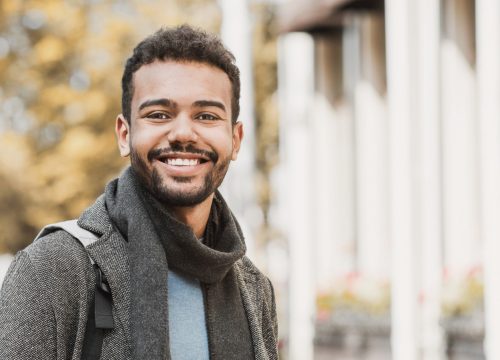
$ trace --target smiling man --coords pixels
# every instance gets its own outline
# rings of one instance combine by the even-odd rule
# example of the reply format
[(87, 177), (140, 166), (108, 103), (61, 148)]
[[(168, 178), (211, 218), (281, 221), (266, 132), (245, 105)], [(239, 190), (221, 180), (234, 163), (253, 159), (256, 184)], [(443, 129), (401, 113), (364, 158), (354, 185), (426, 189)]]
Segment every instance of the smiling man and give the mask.
[(185, 26), (172, 29), (163, 29), (139, 43), (126, 64), (122, 80), (122, 113), (115, 119), (120, 156), (130, 156), (131, 165), (121, 176), (108, 184), (103, 195), (74, 222), (61, 223), (46, 228), (32, 245), (19, 253), (10, 268), (0, 293), (0, 358), (17, 360), (40, 359), (152, 359), (192, 360), (217, 359), (277, 359), (277, 328), (274, 296), (271, 283), (245, 256), (244, 238), (237, 221), (218, 191), (231, 162), (236, 160), (243, 136), (243, 125), (238, 121), (240, 84), (239, 74), (232, 55), (216, 36)]

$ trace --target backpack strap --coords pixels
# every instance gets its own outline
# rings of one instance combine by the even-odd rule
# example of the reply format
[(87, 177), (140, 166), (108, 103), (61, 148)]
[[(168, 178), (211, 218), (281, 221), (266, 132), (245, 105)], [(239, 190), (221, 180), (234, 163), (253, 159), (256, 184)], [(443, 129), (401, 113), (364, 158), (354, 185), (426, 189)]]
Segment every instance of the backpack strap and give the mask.
[[(81, 228), (78, 224), (76, 219), (70, 220), (56, 223), (45, 226), (39, 233), (34, 240), (36, 240), (51, 233), (61, 229), (67, 232), (80, 242), (85, 248), (93, 243), (98, 240), (98, 237), (93, 233), (85, 229)], [(92, 265), (95, 263), (91, 257), (89, 256)]]
[[(88, 256), (94, 270), (96, 278), (95, 298), (90, 307), (82, 350), (82, 360), (91, 360), (100, 359), (105, 329), (114, 329), (114, 323), (112, 313), (112, 300), (111, 293), (104, 274), (92, 258)], [(98, 237), (93, 233), (82, 228), (78, 225), (77, 220), (70, 220), (48, 225), (44, 227), (36, 237), (35, 240), (59, 230), (64, 230), (80, 242), (84, 248), (98, 240)]]

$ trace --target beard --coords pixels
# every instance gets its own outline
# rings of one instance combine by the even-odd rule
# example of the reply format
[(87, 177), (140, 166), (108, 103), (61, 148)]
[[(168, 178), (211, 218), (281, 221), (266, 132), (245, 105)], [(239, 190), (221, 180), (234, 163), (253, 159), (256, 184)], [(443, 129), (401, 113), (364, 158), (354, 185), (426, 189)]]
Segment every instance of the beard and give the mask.
[[(231, 160), (230, 156), (221, 159), (215, 152), (209, 152), (197, 149), (190, 145), (186, 146), (176, 145), (172, 145), (172, 147), (167, 149), (154, 149), (149, 151), (147, 155), (147, 160), (143, 158), (132, 147), (130, 156), (132, 169), (142, 184), (155, 198), (168, 207), (191, 207), (200, 204), (216, 191), (221, 184), (226, 174)], [(204, 176), (201, 186), (188, 190), (170, 188), (165, 180), (157, 169), (153, 167), (149, 167), (147, 163), (152, 164), (153, 160), (162, 155), (173, 151), (195, 154), (203, 154), (209, 157), (213, 164), (213, 169)], [(170, 180), (178, 184), (188, 184), (195, 180), (193, 177), (170, 177)]]

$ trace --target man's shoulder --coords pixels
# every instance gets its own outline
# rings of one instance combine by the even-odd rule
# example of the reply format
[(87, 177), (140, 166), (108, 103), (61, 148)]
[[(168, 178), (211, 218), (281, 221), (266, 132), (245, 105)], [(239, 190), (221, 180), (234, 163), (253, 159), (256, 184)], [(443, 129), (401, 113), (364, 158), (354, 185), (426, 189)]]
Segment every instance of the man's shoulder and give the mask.
[(45, 305), (67, 301), (63, 299), (71, 299), (71, 303), (76, 304), (78, 296), (84, 293), (80, 289), (86, 288), (88, 290), (93, 277), (92, 269), (85, 249), (69, 234), (62, 230), (57, 230), (39, 238), (18, 253), (11, 264), (3, 282), (0, 294), (0, 302), (10, 299), (15, 299), (36, 296), (41, 296)]
[[(88, 256), (84, 247), (75, 237), (75, 234), (72, 235), (70, 230), (66, 231), (63, 222), (49, 225), (44, 228), (45, 230), (43, 235), (33, 241), (28, 247), (23, 250), (30, 258), (43, 258), (57, 260), (59, 256), (64, 255), (61, 259), (71, 260), (75, 257), (86, 259)], [(71, 226), (81, 228), (81, 231), (93, 233), (98, 238), (112, 229), (104, 204), (103, 195), (96, 199), (95, 203), (83, 211), (82, 215), (78, 218), (78, 225), (74, 224)]]
[(51, 266), (53, 265), (65, 263), (75, 265), (82, 262), (87, 259), (86, 249), (71, 235), (67, 232), (61, 229), (51, 232), (37, 239), (25, 248), (22, 252), (29, 257), (30, 261), (35, 265)]

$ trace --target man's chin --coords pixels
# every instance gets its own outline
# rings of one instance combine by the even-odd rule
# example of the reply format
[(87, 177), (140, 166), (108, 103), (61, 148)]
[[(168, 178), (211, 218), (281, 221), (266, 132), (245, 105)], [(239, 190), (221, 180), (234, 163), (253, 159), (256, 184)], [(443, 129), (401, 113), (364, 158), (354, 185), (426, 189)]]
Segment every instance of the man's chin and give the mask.
[(206, 179), (202, 184), (193, 184), (194, 179), (187, 177), (176, 178), (165, 181), (158, 176), (153, 176), (151, 190), (152, 194), (161, 202), (168, 206), (182, 207), (190, 207), (195, 206), (205, 201), (214, 191), (211, 185), (211, 181)]
[(137, 161), (132, 163), (132, 167), (138, 174), (148, 192), (166, 206), (171, 207), (192, 207), (202, 203), (213, 194), (222, 181), (222, 179), (214, 178), (209, 173), (203, 177), (197, 176), (175, 176), (177, 177), (168, 176), (157, 168), (148, 169), (143, 162)]
[(193, 192), (185, 191), (177, 190), (177, 191), (162, 189), (153, 189), (153, 195), (161, 202), (165, 205), (169, 207), (193, 207), (202, 203), (211, 196), (213, 192), (203, 191), (191, 191)]

